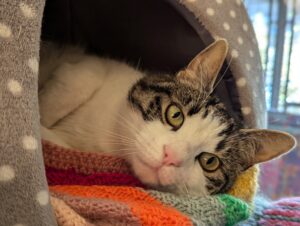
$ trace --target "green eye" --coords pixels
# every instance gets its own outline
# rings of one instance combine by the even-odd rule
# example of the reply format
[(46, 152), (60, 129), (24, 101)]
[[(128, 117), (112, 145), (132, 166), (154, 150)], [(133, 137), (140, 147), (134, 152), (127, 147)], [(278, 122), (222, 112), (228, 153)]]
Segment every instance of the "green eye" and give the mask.
[(184, 116), (181, 110), (177, 105), (173, 104), (167, 107), (165, 114), (167, 123), (173, 127), (175, 129), (179, 129), (182, 125), (184, 121)]
[(212, 172), (217, 170), (220, 167), (221, 163), (220, 159), (215, 155), (211, 154), (212, 153), (202, 152), (198, 158), (198, 160), (200, 164), (203, 169), (204, 170), (208, 172)]

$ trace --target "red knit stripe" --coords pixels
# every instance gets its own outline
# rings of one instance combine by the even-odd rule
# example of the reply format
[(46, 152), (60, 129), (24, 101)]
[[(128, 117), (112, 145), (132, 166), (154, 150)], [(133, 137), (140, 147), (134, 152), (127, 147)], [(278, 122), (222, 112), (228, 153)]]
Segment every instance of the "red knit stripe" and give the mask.
[(88, 175), (77, 173), (74, 169), (64, 170), (57, 169), (50, 167), (46, 167), (46, 174), (49, 186), (50, 185), (105, 185), (121, 185), (134, 186), (143, 187), (142, 183), (136, 178), (134, 176), (122, 173), (95, 173)]

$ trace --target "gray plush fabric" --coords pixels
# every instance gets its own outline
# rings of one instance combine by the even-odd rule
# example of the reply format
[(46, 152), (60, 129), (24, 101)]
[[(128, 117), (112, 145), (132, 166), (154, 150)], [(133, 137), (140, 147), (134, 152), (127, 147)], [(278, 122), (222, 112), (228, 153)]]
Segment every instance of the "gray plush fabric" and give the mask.
[[(41, 226), (56, 225), (49, 199), (40, 142), (38, 105), (37, 94), (38, 57), (39, 48), (41, 21), (45, 0), (0, 0), (0, 116), (0, 226)], [(177, 0), (194, 14), (197, 18), (215, 38), (220, 37), (226, 38), (230, 44), (230, 55), (226, 58), (235, 77), (241, 99), (242, 109), (247, 125), (251, 127), (265, 127), (265, 119), (264, 86), (258, 49), (253, 29), (250, 23), (241, 0), (211, 0), (207, 1), (197, 0)]]
[(264, 81), (262, 72), (261, 63), (256, 37), (253, 28), (246, 11), (242, 0), (212, 0), (208, 1), (198, 0), (179, 0), (188, 10), (194, 14), (200, 23), (204, 25), (206, 29), (210, 32), (215, 39), (220, 38), (224, 38), (228, 40), (229, 44), (229, 53), (227, 57), (227, 61), (235, 78), (239, 94), (242, 107), (242, 111), (246, 125), (252, 128), (258, 127), (261, 128), (266, 128), (266, 109), (265, 102)]
[(41, 21), (44, 5), (44, 0), (0, 0), (0, 110), (0, 183), (0, 226), (51, 226), (56, 224), (49, 201), (48, 190), (43, 165), (43, 161), (40, 142), (38, 105), (37, 96), (37, 83), (39, 46)]

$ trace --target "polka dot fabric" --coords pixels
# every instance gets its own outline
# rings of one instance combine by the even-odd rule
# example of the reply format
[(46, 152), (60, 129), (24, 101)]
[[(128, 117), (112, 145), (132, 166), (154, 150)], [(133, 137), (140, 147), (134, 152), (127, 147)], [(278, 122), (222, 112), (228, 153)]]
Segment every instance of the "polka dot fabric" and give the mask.
[[(0, 226), (25, 226), (36, 225), (51, 226), (56, 224), (49, 200), (49, 194), (46, 182), (40, 142), (37, 91), (37, 82), (41, 25), (42, 16), (45, 0), (0, 0), (0, 105), (1, 109), (0, 122)], [(230, 49), (227, 59), (230, 64), (230, 69), (234, 75), (242, 107), (241, 110), (247, 125), (251, 127), (263, 127), (265, 122), (265, 110), (263, 81), (260, 61), (256, 38), (241, 0), (226, 1), (222, 0), (212, 0), (208, 1), (196, 0), (179, 0), (175, 4), (180, 3), (193, 13), (198, 20), (205, 26), (211, 36), (215, 38), (222, 37), (229, 41)]]
[(48, 188), (46, 183), (40, 142), (39, 127), (39, 122), (37, 94), (38, 58), (40, 33), (42, 13), (44, 6), (44, 0), (0, 0), (0, 105), (1, 109), (0, 120), (0, 217), (0, 226), (25, 226), (36, 225), (51, 226), (56, 225), (49, 202)]
[(195, 16), (205, 27), (214, 39), (221, 38), (227, 39), (229, 43), (229, 53), (227, 57), (227, 62), (230, 62), (230, 69), (235, 77), (238, 94), (242, 108), (241, 109), (246, 125), (250, 127), (266, 127), (265, 112), (265, 100), (264, 85), (262, 73), (260, 57), (256, 39), (253, 28), (250, 22), (243, 4), (242, 0), (233, 0), (229, 1), (219, 0), (212, 0), (208, 1), (196, 0), (192, 1), (186, 0), (179, 1), (187, 8), (187, 10), (192, 12)]

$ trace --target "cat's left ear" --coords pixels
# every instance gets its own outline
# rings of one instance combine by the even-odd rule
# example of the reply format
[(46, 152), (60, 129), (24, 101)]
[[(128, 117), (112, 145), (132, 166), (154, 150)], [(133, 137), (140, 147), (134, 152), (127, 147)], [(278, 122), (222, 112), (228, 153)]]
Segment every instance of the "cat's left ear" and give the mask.
[(256, 150), (255, 151), (254, 162), (251, 164), (255, 164), (263, 162), (268, 161), (275, 158), (287, 153), (293, 149), (296, 145), (296, 139), (291, 135), (287, 133), (279, 131), (274, 130), (260, 129), (245, 129), (241, 131), (246, 134), (246, 136), (250, 137), (250, 139), (254, 141)]
[(213, 87), (219, 72), (222, 66), (227, 55), (228, 49), (228, 42), (224, 39), (219, 39), (210, 45), (202, 51), (190, 62), (185, 70), (180, 71), (177, 75), (178, 80), (186, 83), (190, 83), (191, 85), (205, 88), (206, 91), (210, 93), (213, 91)]

